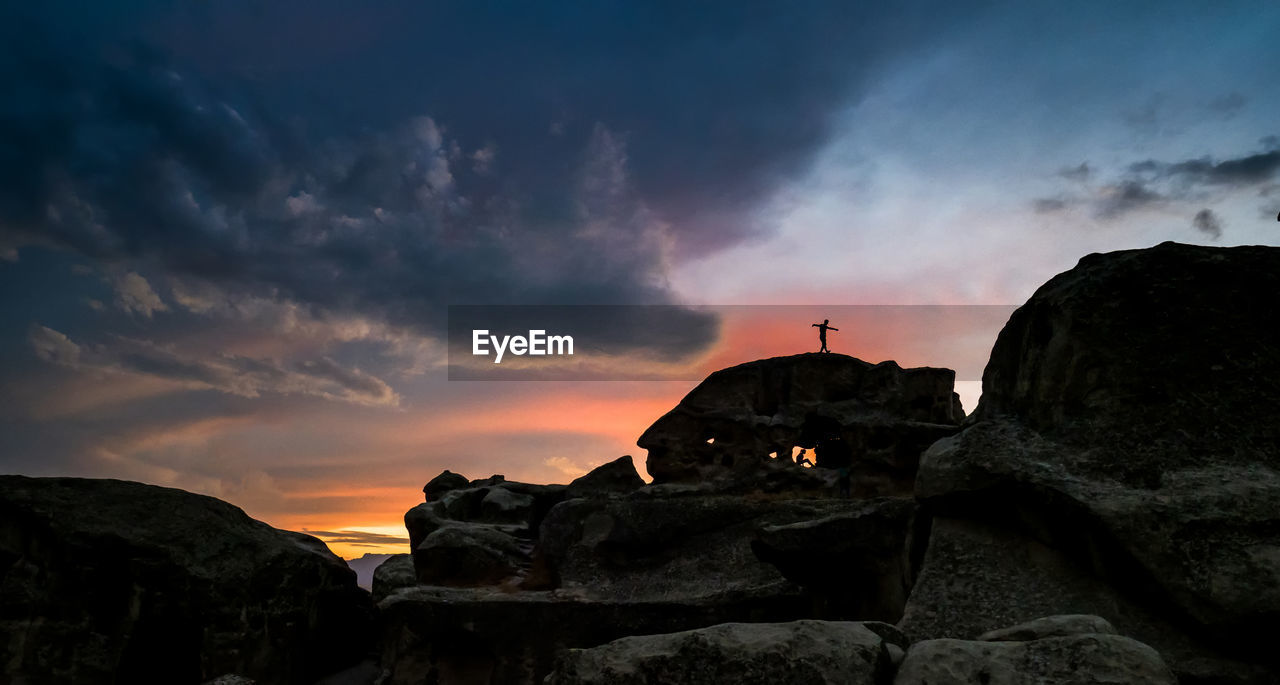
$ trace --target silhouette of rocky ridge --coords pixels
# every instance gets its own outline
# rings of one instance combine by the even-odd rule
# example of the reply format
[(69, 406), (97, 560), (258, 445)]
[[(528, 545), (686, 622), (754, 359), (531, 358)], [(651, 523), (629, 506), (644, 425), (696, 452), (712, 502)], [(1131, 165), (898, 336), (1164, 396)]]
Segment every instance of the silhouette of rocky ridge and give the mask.
[[(992, 349), (979, 406), (965, 418), (947, 369), (905, 369), (834, 354), (805, 354), (751, 362), (714, 373), (640, 437), (654, 483), (644, 484), (629, 456), (613, 460), (568, 485), (537, 485), (444, 472), (423, 487), (424, 501), (404, 515), (411, 546), (374, 571), (378, 655), (340, 682), (415, 683), (948, 683), (1276, 683), (1280, 658), (1270, 646), (1280, 606), (1280, 423), (1269, 416), (1280, 396), (1279, 248), (1166, 245), (1090, 256), (1044, 285), (1012, 316)], [(183, 598), (227, 595), (227, 611), (208, 609), (222, 636), (195, 646), (201, 669), (181, 672), (170, 682), (198, 682), (226, 672), (285, 683), (309, 657), (309, 631), (288, 632), (273, 656), (225, 655), (225, 644), (262, 644), (252, 624), (237, 624), (230, 609), (274, 598), (284, 615), (329, 592), (351, 617), (369, 609), (315, 543), (257, 524), (228, 506), (172, 507), (171, 523), (153, 524), (154, 498), (180, 497), (171, 490), (110, 482), (77, 482), (90, 500), (119, 498), (125, 485), (135, 505), (49, 508), (39, 502), (43, 479), (0, 480), (5, 535), (0, 538), (0, 624), (13, 636), (60, 615), (45, 635), (63, 664), (87, 663), (98, 647), (70, 626), (100, 625), (99, 639), (148, 646), (158, 626), (186, 626), (162, 603), (143, 620), (105, 610), (82, 594), (40, 594), (35, 577), (82, 579), (78, 560), (108, 554), (120, 571), (101, 596)], [(8, 638), (1, 663), (13, 679), (42, 662), (31, 642)], [(219, 549), (242, 544), (266, 550), (244, 563), (220, 561)], [(98, 530), (124, 530), (151, 546), (79, 531), (91, 519)], [(838, 497), (836, 468), (849, 466), (854, 496)], [(269, 588), (251, 572), (290, 560)], [(818, 452), (812, 469), (789, 459), (795, 446)], [(112, 682), (97, 660), (79, 682)], [(185, 579), (204, 563), (215, 575), (204, 586)], [(212, 547), (191, 544), (190, 531), (208, 529)], [(196, 550), (161, 554), (170, 537)], [(325, 668), (359, 656), (334, 651)]]
[(308, 535), (274, 529), (223, 501), (174, 489), (116, 480), (0, 476), (0, 682), (16, 683), (196, 683), (225, 674), (239, 674), (264, 683), (307, 683), (361, 661), (369, 648), (375, 610), (367, 594), (356, 586), (355, 573), (320, 541)]

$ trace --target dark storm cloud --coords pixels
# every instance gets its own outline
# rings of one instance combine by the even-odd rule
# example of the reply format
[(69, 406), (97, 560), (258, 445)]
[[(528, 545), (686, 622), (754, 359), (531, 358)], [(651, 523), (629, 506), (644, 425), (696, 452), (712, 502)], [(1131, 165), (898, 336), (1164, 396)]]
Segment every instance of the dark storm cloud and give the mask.
[(1272, 137), (1266, 137), (1262, 142), (1268, 149), (1260, 152), (1220, 161), (1205, 157), (1170, 163), (1150, 159), (1132, 164), (1129, 168), (1129, 174), (1134, 177), (1155, 180), (1168, 180), (1182, 186), (1184, 192), (1207, 186), (1247, 187), (1267, 182), (1275, 178), (1280, 168), (1280, 144)]
[(1125, 180), (1117, 184), (1105, 187), (1095, 206), (1096, 213), (1102, 219), (1113, 219), (1121, 216), (1129, 212), (1162, 202), (1166, 199), (1160, 194), (1152, 190), (1140, 181), (1132, 180)]
[(1206, 208), (1197, 212), (1193, 218), (1192, 224), (1198, 230), (1215, 240), (1221, 237), (1223, 231), (1221, 221), (1213, 211)]
[[(1118, 180), (1094, 187), (1087, 183), (1093, 171), (1086, 163), (1060, 171), (1058, 175), (1086, 188), (1086, 193), (1075, 192), (1033, 200), (1033, 208), (1040, 213), (1052, 213), (1078, 206), (1088, 206), (1100, 220), (1114, 220), (1134, 211), (1172, 201), (1193, 201), (1215, 194), (1262, 186), (1263, 190), (1280, 175), (1280, 141), (1269, 135), (1261, 140), (1264, 151), (1218, 161), (1208, 157), (1171, 162), (1149, 159), (1129, 164)], [(1204, 210), (1194, 219), (1196, 228), (1215, 238), (1221, 234), (1221, 223), (1212, 212)]]
[(875, 13), (840, 3), (671, 5), (527, 5), (481, 8), (473, 2), (427, 7), (399, 2), (353, 14), (346, 3), (229, 2), (174, 9), (162, 3), (134, 3), (57, 16), (54, 8), (6, 17), (10, 42), (0, 70), (12, 88), (0, 110), (6, 144), (0, 163), (0, 244), (43, 244), (76, 251), (104, 263), (138, 265), (177, 281), (292, 300), (328, 311), (359, 312), (432, 334), (443, 324), (439, 305), (453, 302), (666, 303), (666, 264), (730, 245), (765, 229), (752, 213), (779, 181), (803, 169), (830, 133), (832, 115), (855, 95), (859, 80), (877, 60), (926, 36), (947, 18), (933, 12)]

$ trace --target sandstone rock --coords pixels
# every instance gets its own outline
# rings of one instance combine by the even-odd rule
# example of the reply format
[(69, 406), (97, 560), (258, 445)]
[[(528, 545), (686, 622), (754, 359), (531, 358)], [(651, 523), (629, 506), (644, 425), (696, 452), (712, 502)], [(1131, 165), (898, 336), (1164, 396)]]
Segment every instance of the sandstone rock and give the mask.
[(0, 681), (100, 683), (135, 682), (197, 683), (229, 673), (270, 683), (308, 683), (359, 660), (368, 646), (373, 616), (368, 594), (356, 586), (355, 573), (314, 537), (274, 529), (221, 500), (177, 490), (115, 480), (0, 476)]
[[(1165, 243), (1154, 248), (1087, 256), (1073, 269), (1050, 280), (1012, 316), (997, 341), (984, 376), (982, 401), (962, 434), (939, 441), (922, 456), (916, 492), (929, 510), (950, 519), (979, 521), (1027, 543), (1034, 541), (1069, 559), (1083, 575), (1096, 578), (1124, 604), (1160, 616), (1158, 623), (1194, 638), (1194, 650), (1162, 642), (1171, 630), (1155, 629), (1149, 639), (1182, 674), (1208, 670), (1198, 666), (1215, 653), (1280, 669), (1267, 629), (1280, 614), (1280, 423), (1273, 416), (1280, 394), (1280, 319), (1275, 298), (1257, 296), (1280, 291), (1280, 249), (1259, 247), (1207, 248)], [(930, 558), (957, 577), (990, 577), (990, 557), (946, 557), (931, 550), (911, 604), (903, 623), (921, 625), (924, 613), (965, 604), (965, 599), (945, 590), (956, 583), (930, 571)], [(1124, 618), (1091, 606), (1055, 605), (1043, 613), (1097, 613), (1128, 633)], [(930, 543), (950, 544), (936, 531)], [(1044, 595), (1035, 602), (1053, 605), (1054, 596)]]
[(1175, 685), (1179, 682), (1154, 649), (1133, 639), (1112, 634), (1084, 634), (1049, 638), (1025, 642), (986, 642), (949, 639), (928, 640), (911, 645), (893, 681), (894, 685), (923, 685), (943, 683), (985, 683), (989, 685), (1090, 685), (1098, 683), (1141, 683), (1145, 685)]
[(423, 492), (427, 502), (433, 501), (439, 498), (443, 493), (468, 486), (470, 482), (466, 477), (448, 470), (447, 469), (426, 484), (423, 488)]
[(954, 372), (943, 368), (900, 369), (894, 361), (874, 365), (840, 354), (806, 354), (755, 361), (713, 373), (640, 436), (639, 445), (649, 451), (647, 468), (656, 483), (714, 478), (740, 470), (752, 471), (771, 454), (783, 462), (790, 462), (793, 447), (815, 448), (819, 466), (835, 467), (852, 462), (855, 486), (863, 494), (909, 494), (920, 454), (932, 441), (955, 432), (963, 416), (954, 388)]
[(550, 685), (617, 685), (661, 683), (676, 685), (718, 685), (722, 683), (773, 685), (778, 683), (849, 684), (881, 684), (892, 671), (892, 662), (883, 637), (862, 623), (801, 620), (789, 623), (731, 623), (677, 633), (623, 638), (598, 647), (567, 652), (546, 682)]
[(643, 486), (644, 482), (636, 470), (631, 456), (627, 455), (600, 466), (571, 482), (564, 493), (567, 498), (595, 497), (613, 494), (626, 494), (634, 491)]
[(1098, 616), (1082, 614), (1043, 617), (1010, 627), (989, 631), (976, 638), (980, 641), (1025, 641), (1053, 637), (1060, 637), (1083, 634), (1116, 634), (1115, 628), (1105, 619)]
[(392, 556), (375, 569), (372, 584), (372, 595), (375, 603), (380, 602), (393, 592), (406, 587), (412, 587), (418, 583), (416, 572), (413, 564), (412, 555), (408, 554), (397, 554)]
[(760, 527), (751, 545), (758, 558), (777, 567), (785, 577), (803, 587), (821, 602), (820, 610), (823, 618), (854, 618), (895, 622), (901, 618), (906, 599), (915, 580), (915, 566), (912, 557), (916, 506), (913, 500), (902, 498), (884, 498), (875, 500), (847, 502), (833, 513), (814, 519)]
[(413, 562), (418, 582), (432, 585), (471, 586), (496, 584), (515, 575), (528, 560), (528, 553), (520, 546), (515, 537), (492, 526), (451, 522), (430, 533), (413, 551)]

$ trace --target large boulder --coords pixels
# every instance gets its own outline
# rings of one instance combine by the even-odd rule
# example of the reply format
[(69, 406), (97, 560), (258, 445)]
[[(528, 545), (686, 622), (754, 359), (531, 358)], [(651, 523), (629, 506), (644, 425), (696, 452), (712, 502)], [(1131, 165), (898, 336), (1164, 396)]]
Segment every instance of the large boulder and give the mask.
[(863, 501), (836, 500), (841, 504), (808, 520), (759, 527), (750, 546), (758, 558), (776, 567), (785, 577), (803, 587), (816, 601), (815, 611), (823, 618), (871, 620), (895, 622), (901, 618), (907, 597), (914, 583), (918, 560), (913, 558), (919, 534), (916, 530), (916, 507), (913, 500), (904, 498), (882, 498)]
[(269, 683), (307, 683), (359, 661), (369, 646), (373, 616), (369, 595), (356, 586), (356, 574), (314, 537), (272, 528), (224, 501), (179, 490), (115, 480), (0, 476), (0, 681), (102, 683), (135, 682), (198, 683), (230, 673)]
[(937, 368), (903, 369), (891, 361), (874, 365), (848, 356), (836, 354), (803, 354), (756, 361), (714, 372), (639, 437), (638, 445), (648, 450), (647, 468), (655, 483), (704, 480), (757, 469), (760, 463), (772, 460), (790, 463), (795, 446), (815, 450), (818, 466), (833, 468), (851, 464), (857, 494), (910, 494), (920, 452), (938, 438), (954, 433), (964, 416), (954, 390), (954, 371)]
[(398, 590), (416, 585), (418, 581), (411, 554), (398, 554), (393, 555), (374, 570), (371, 593), (375, 602), (380, 602), (392, 593)]
[(424, 584), (458, 586), (494, 585), (512, 577), (528, 562), (529, 554), (515, 536), (495, 526), (458, 522), (451, 522), (434, 531), (413, 549), (412, 558), (418, 581)]
[(471, 483), (465, 476), (446, 470), (429, 481), (423, 488), (425, 500), (429, 502), (439, 499), (442, 494), (454, 490), (466, 487)]
[[(1270, 635), (1280, 612), (1280, 426), (1273, 409), (1280, 401), (1280, 312), (1274, 293), (1280, 292), (1280, 249), (1259, 247), (1209, 248), (1165, 243), (1154, 248), (1086, 256), (1075, 268), (1050, 280), (1015, 312), (999, 336), (984, 375), (982, 401), (962, 434), (940, 440), (922, 456), (915, 493), (937, 517), (923, 570), (903, 622), (914, 637), (970, 637), (1002, 619), (1026, 620), (1033, 604), (1039, 613), (1097, 613), (1166, 653), (1175, 669), (1188, 679), (1233, 673), (1234, 682), (1250, 682), (1253, 674), (1280, 666)], [(1215, 661), (1220, 655), (1265, 664), (1257, 669)], [(1013, 575), (1049, 593), (1002, 585)], [(1013, 569), (1006, 560), (1023, 553), (1032, 563)]]
[(928, 685), (940, 683), (983, 683), (989, 685), (1093, 685), (1097, 683), (1127, 683), (1149, 685), (1176, 685), (1179, 681), (1154, 649), (1133, 639), (1113, 634), (1082, 634), (1047, 638), (1023, 642), (991, 642), (950, 639), (926, 640), (911, 645), (893, 681), (894, 685)]
[(596, 468), (571, 482), (566, 489), (565, 498), (596, 497), (630, 493), (642, 487), (645, 483), (636, 470), (631, 455), (626, 455)]
[(549, 509), (564, 498), (566, 485), (535, 485), (505, 480), (502, 476), (494, 476), (445, 491), (434, 500), (420, 504), (406, 512), (404, 520), (409, 536), (412, 561), (418, 583), (453, 586), (477, 586), (501, 584), (522, 578), (529, 563), (536, 530)]
[(650, 683), (685, 685), (808, 683), (816, 685), (874, 685), (885, 682), (894, 669), (884, 635), (893, 633), (887, 625), (803, 620), (788, 623), (730, 623), (677, 633), (623, 638), (595, 648), (568, 651), (545, 682), (550, 685), (646, 685)]

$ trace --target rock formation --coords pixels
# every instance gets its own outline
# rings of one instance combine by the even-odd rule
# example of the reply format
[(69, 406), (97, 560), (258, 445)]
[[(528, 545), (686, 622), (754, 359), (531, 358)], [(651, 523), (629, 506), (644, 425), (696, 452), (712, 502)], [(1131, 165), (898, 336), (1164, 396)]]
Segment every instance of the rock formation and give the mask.
[(369, 595), (356, 586), (355, 572), (314, 537), (271, 528), (221, 500), (172, 489), (114, 480), (0, 476), (0, 682), (54, 682), (99, 683), (137, 682), (196, 683), (231, 673), (265, 683), (307, 683), (359, 661), (369, 648), (373, 616)]
[(851, 464), (859, 494), (910, 494), (920, 452), (937, 439), (955, 432), (964, 416), (954, 389), (954, 371), (932, 368), (903, 369), (891, 361), (873, 365), (845, 355), (813, 353), (754, 361), (713, 373), (640, 436), (639, 445), (649, 451), (647, 468), (655, 483), (704, 480), (734, 475), (751, 478), (763, 463), (774, 460), (790, 463), (795, 446), (814, 451), (818, 466), (833, 468)]
[(549, 685), (643, 685), (651, 683), (774, 685), (781, 683), (810, 683), (816, 685), (874, 685), (887, 682), (895, 668), (886, 642), (902, 638), (890, 625), (803, 620), (787, 623), (730, 623), (678, 633), (623, 638), (599, 647), (566, 652), (556, 671), (545, 681)]
[(1161, 650), (1185, 681), (1269, 682), (1266, 672), (1280, 668), (1269, 637), (1280, 612), (1280, 422), (1272, 415), (1280, 397), (1280, 323), (1275, 293), (1280, 292), (1280, 250), (1259, 247), (1207, 248), (1165, 243), (1154, 248), (1087, 256), (1073, 269), (1048, 281), (1013, 316), (1000, 334), (984, 375), (982, 401), (962, 433), (935, 443), (921, 460), (916, 493), (935, 518), (922, 574), (911, 596), (903, 623), (912, 638), (969, 637), (1002, 624), (1048, 613), (1089, 611)]
[[(372, 578), (381, 638), (378, 668), (367, 662), (332, 681), (390, 684), (443, 683), (750, 682), (981, 683), (1158, 683), (1258, 685), (1280, 682), (1273, 627), (1280, 614), (1280, 423), (1270, 416), (1280, 397), (1280, 249), (1252, 247), (1221, 249), (1165, 244), (1151, 249), (1092, 255), (1050, 281), (1011, 317), (992, 350), (980, 406), (964, 419), (947, 369), (904, 369), (833, 354), (780, 357), (728, 368), (709, 377), (641, 436), (654, 484), (644, 485), (629, 456), (612, 461), (567, 485), (530, 485), (495, 476), (474, 480), (446, 470), (423, 487), (424, 501), (404, 515), (411, 547), (378, 566)], [(154, 666), (176, 683), (237, 674), (271, 682), (298, 682), (351, 662), (369, 621), (348, 571), (314, 539), (267, 528), (217, 500), (134, 484), (0, 478), (0, 617), (8, 676), (99, 682)], [(850, 466), (854, 497), (837, 497), (835, 468)], [(804, 468), (790, 459), (795, 447), (813, 450), (818, 465)]]
[(910, 646), (893, 680), (894, 685), (927, 685), (931, 683), (986, 683), (990, 685), (1035, 685), (1043, 683), (1062, 685), (1091, 685), (1097, 683), (1129, 683), (1149, 685), (1176, 685), (1177, 679), (1156, 650), (1145, 644), (1117, 634), (1105, 620), (1095, 616), (1043, 617), (1025, 624), (995, 631), (976, 640), (938, 639), (916, 642)]

